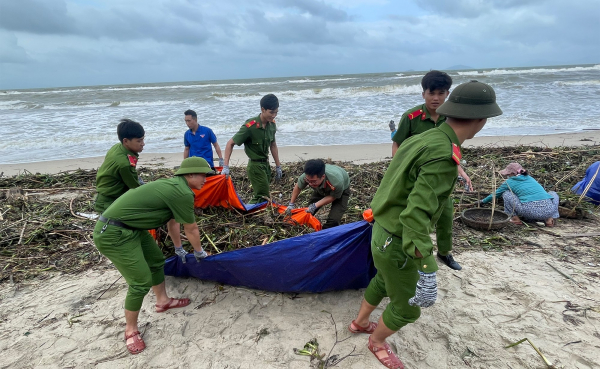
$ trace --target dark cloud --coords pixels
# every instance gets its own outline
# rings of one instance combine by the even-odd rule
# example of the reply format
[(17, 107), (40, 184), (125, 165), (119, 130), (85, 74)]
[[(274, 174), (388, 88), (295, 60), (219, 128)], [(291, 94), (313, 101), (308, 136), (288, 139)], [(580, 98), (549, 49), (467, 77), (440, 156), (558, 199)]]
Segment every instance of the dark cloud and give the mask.
[(0, 0), (0, 27), (7, 30), (46, 35), (51, 34), (73, 35), (96, 38), (109, 38), (119, 40), (152, 39), (166, 43), (199, 44), (206, 41), (209, 34), (203, 22), (202, 14), (193, 5), (186, 1), (174, 1), (160, 4), (152, 9), (145, 7), (140, 3), (136, 6), (126, 2), (100, 7), (83, 6), (74, 4), (68, 10), (65, 1), (24, 0), (14, 1), (8, 0)]
[(0, 28), (12, 31), (18, 31), (29, 32), (39, 34), (68, 34), (74, 31), (71, 25), (76, 21), (67, 14), (66, 2), (62, 1), (28, 0), (0, 0)]

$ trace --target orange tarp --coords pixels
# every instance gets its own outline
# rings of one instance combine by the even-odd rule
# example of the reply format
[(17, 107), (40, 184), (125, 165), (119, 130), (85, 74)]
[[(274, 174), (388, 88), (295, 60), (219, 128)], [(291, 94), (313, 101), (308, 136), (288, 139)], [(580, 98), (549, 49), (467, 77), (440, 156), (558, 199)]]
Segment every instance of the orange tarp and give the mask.
[[(207, 177), (204, 185), (201, 190), (192, 189), (195, 194), (194, 207), (199, 208), (216, 207), (233, 208), (245, 212), (260, 209), (267, 206), (266, 202), (261, 206), (251, 205), (252, 209), (250, 209), (239, 199), (230, 176), (228, 179), (225, 175), (215, 175)], [(320, 221), (311, 214), (306, 212), (306, 208), (292, 209), (291, 221), (301, 224), (307, 224), (317, 231), (322, 229)], [(275, 204), (271, 205), (276, 208), (279, 213), (283, 213), (286, 209), (286, 206)]]

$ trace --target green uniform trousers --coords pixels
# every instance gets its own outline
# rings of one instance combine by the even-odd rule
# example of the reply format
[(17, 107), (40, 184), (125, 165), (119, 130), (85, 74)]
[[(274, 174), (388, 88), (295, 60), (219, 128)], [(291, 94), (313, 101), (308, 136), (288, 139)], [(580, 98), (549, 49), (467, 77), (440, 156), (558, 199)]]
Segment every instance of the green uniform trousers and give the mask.
[(98, 193), (95, 202), (95, 208), (96, 212), (101, 215), (117, 198), (108, 197)]
[(438, 250), (438, 254), (445, 256), (449, 254), (452, 250), (452, 238), (453, 228), (454, 210), (452, 197), (449, 197), (447, 202), (442, 210), (440, 217), (436, 225), (436, 238)]
[(247, 166), (247, 175), (253, 190), (253, 196), (249, 203), (250, 204), (254, 204), (266, 201), (263, 197), (270, 197), (270, 191), (271, 169), (269, 162), (262, 162), (250, 160)]
[[(417, 265), (402, 251), (402, 239), (391, 235), (375, 222), (372, 232), (371, 250), (377, 273), (370, 282), (365, 292), (364, 297), (369, 304), (376, 306), (381, 302), (384, 297), (389, 297), (390, 301), (382, 315), (383, 322), (390, 329), (396, 331), (408, 324), (416, 321), (420, 317), (421, 307), (409, 305), (409, 299), (415, 296), (416, 288), (419, 277)], [(388, 243), (387, 247), (383, 246)]]
[(164, 267), (165, 259), (160, 249), (148, 231), (144, 230), (131, 230), (111, 225), (107, 225), (104, 231), (101, 230), (106, 224), (98, 220), (93, 233), (94, 243), (99, 251), (111, 261), (124, 278), (129, 287), (125, 301), (125, 309), (131, 311), (140, 311), (144, 298), (152, 287), (161, 284), (164, 280)]
[[(325, 224), (323, 224), (322, 229), (325, 229), (334, 227), (339, 226), (344, 213), (348, 210), (348, 204), (350, 196), (350, 188), (343, 191), (343, 193), (341, 198), (334, 200), (331, 204), (331, 208), (327, 218)], [(309, 201), (310, 204), (315, 203), (325, 197), (315, 192), (314, 191)], [(321, 209), (318, 207), (317, 212)]]

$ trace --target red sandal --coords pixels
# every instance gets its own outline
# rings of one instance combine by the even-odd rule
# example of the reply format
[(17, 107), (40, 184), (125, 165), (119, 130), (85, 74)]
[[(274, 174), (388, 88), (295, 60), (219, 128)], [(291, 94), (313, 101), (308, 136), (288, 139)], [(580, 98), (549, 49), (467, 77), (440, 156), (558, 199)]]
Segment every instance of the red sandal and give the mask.
[(131, 354), (136, 355), (134, 354), (138, 354), (143, 351), (146, 347), (145, 343), (143, 340), (139, 331), (136, 331), (128, 335), (126, 333), (125, 335), (125, 339), (127, 348)]
[[(390, 369), (404, 369), (404, 366), (400, 359), (393, 353), (389, 344), (385, 343), (383, 347), (374, 347), (371, 341), (371, 336), (369, 336), (368, 344), (368, 348), (384, 366)], [(387, 351), (388, 357), (382, 358), (378, 357), (376, 353), (382, 350)]]
[[(355, 320), (351, 321), (353, 322), (347, 327), (350, 332), (355, 334), (362, 333), (372, 334), (375, 330), (376, 329), (378, 324), (374, 322), (369, 322), (369, 324), (365, 327), (361, 327), (361, 326), (357, 324)], [(355, 327), (357, 328), (353, 328), (353, 324)]]
[[(186, 298), (182, 299), (178, 299), (170, 298), (168, 303), (161, 305), (156, 304), (155, 307), (156, 307), (156, 311), (157, 313), (161, 313), (174, 308), (179, 308), (184, 307), (190, 304), (190, 299)], [(175, 300), (176, 304), (172, 304)]]

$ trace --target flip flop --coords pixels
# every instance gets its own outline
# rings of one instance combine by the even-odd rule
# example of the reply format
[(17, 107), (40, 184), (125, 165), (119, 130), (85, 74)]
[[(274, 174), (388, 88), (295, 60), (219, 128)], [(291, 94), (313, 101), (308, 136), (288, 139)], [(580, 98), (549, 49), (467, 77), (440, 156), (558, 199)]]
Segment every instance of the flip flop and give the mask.
[(130, 353), (134, 355), (139, 353), (143, 351), (146, 347), (145, 343), (143, 340), (139, 331), (136, 331), (128, 335), (126, 333), (125, 335), (125, 339), (127, 348)]
[[(156, 304), (155, 306), (156, 308), (156, 312), (159, 313), (165, 312), (170, 309), (184, 307), (190, 304), (190, 299), (186, 298), (182, 299), (178, 299), (170, 298), (169, 302), (165, 304), (161, 305)], [(172, 306), (173, 301), (177, 302), (173, 305)]]
[[(347, 327), (350, 332), (355, 334), (362, 333), (372, 334), (375, 330), (377, 327), (377, 323), (373, 322), (369, 322), (368, 326), (366, 327), (362, 327), (357, 324), (355, 320), (353, 320), (351, 324)], [(357, 328), (353, 328), (353, 324), (355, 327)]]
[[(375, 356), (379, 360), (381, 364), (390, 369), (404, 369), (404, 366), (402, 362), (393, 352), (389, 344), (385, 343), (383, 347), (374, 347), (371, 341), (371, 336), (369, 336), (368, 344), (368, 348)], [(376, 353), (382, 350), (387, 351), (388, 357), (384, 358), (379, 358)]]

